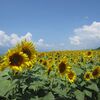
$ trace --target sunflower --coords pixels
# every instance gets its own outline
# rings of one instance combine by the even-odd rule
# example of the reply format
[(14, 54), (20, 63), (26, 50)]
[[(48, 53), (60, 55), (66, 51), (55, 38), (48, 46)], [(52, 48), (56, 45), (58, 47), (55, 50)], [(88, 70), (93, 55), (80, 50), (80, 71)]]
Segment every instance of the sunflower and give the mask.
[(43, 60), (41, 65), (46, 68), (48, 67), (49, 63), (49, 61), (44, 59)]
[(17, 46), (20, 50), (21, 49), (22, 52), (27, 55), (29, 59), (27, 63), (26, 61), (28, 67), (31, 68), (32, 66), (36, 61), (36, 52), (34, 44), (30, 41), (24, 40), (20, 43), (22, 44), (18, 44)]
[(88, 71), (84, 74), (84, 78), (87, 82), (88, 81), (93, 78), (92, 73), (89, 71)]
[(7, 67), (7, 65), (6, 67), (4, 63), (0, 63), (0, 71), (2, 71), (6, 69)]
[(92, 75), (94, 79), (97, 78), (99, 78), (100, 76), (100, 67), (98, 65), (96, 68), (95, 66), (92, 72)]
[(69, 71), (70, 67), (65, 61), (61, 61), (58, 66), (59, 73), (62, 75), (65, 75), (66, 72)]
[(74, 71), (70, 70), (67, 74), (67, 78), (71, 84), (72, 83), (76, 80), (76, 73)]
[(84, 51), (84, 55), (83, 53), (84, 57), (88, 57), (89, 58), (93, 56), (93, 52), (91, 51), (86, 51), (85, 53)]
[(52, 65), (48, 65), (47, 72), (48, 76), (52, 70)]
[(59, 66), (58, 64), (58, 69), (60, 74), (63, 75), (66, 73), (66, 64), (64, 62), (60, 62)]
[(9, 66), (12, 70), (17, 71), (22, 71), (22, 69), (24, 69), (26, 65), (26, 63), (28, 60), (28, 56), (22, 52), (20, 52), (20, 50), (16, 48), (15, 48), (8, 50), (8, 51), (4, 57), (4, 61), (6, 66)]
[(0, 58), (0, 71), (2, 71), (8, 66), (5, 66), (4, 59), (4, 58)]

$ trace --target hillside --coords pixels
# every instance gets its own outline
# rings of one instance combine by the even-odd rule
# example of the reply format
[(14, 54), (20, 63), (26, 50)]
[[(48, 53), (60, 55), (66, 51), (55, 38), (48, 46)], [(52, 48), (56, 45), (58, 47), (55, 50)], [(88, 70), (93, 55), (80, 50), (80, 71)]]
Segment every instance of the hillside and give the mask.
[(97, 50), (100, 50), (100, 47), (98, 47)]

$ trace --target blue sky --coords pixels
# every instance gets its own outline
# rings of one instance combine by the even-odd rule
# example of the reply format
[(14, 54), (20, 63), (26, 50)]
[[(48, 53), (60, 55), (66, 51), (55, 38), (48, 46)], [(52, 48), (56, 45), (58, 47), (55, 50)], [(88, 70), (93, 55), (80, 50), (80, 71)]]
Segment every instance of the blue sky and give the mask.
[[(7, 37), (8, 35), (9, 39), (12, 35), (12, 34), (16, 34), (16, 35), (18, 39), (16, 40), (19, 40), (19, 38), (26, 36), (28, 32), (30, 33), (29, 36), (36, 44), (40, 51), (41, 50), (49, 50), (71, 49), (81, 49), (94, 48), (100, 46), (100, 0), (0, 0), (0, 27), (1, 35), (0, 35), (2, 38), (2, 34)], [(85, 38), (87, 33), (89, 33), (89, 38), (91, 38), (90, 40), (86, 38)], [(1, 42), (0, 44), (7, 43), (3, 40), (0, 41)], [(85, 27), (84, 29), (85, 24), (86, 25), (88, 29), (87, 32)], [(90, 34), (92, 34), (95, 39), (93, 37), (92, 39)], [(89, 30), (90, 28), (94, 29), (93, 31)], [(0, 47), (3, 48), (5, 47), (1, 45)], [(81, 31), (79, 31), (79, 30), (81, 27)], [(78, 31), (77, 32), (74, 30), (78, 30)], [(84, 33), (85, 34), (84, 36), (82, 34)], [(13, 40), (15, 39), (17, 38), (13, 38)], [(7, 42), (8, 44), (8, 40), (9, 40), (8, 38)], [(95, 41), (94, 43), (93, 45), (93, 41)], [(96, 34), (92, 33), (95, 32)], [(87, 42), (84, 44), (82, 43)], [(82, 36), (84, 37), (83, 39)]]

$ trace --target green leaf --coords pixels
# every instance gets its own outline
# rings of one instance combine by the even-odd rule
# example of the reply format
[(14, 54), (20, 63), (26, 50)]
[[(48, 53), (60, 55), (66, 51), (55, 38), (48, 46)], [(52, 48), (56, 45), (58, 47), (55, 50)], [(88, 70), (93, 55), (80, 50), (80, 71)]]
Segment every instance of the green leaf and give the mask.
[(36, 91), (38, 90), (38, 86), (34, 85), (32, 85), (28, 88), (30, 89), (34, 89), (32, 90)]
[(54, 96), (50, 91), (46, 96), (41, 99), (42, 100), (55, 100), (54, 97)]
[(98, 100), (100, 99), (100, 91), (98, 94)]
[(28, 86), (24, 84), (24, 85), (21, 86), (22, 90), (23, 94), (24, 92), (27, 88)]
[(83, 73), (83, 70), (82, 69), (77, 67), (75, 67), (71, 68), (75, 71), (75, 74), (76, 72), (78, 76), (79, 75)]
[(99, 92), (99, 87), (98, 89), (97, 84), (93, 83), (86, 88), (88, 88), (97, 92)]
[(8, 75), (8, 71), (10, 70), (6, 69), (4, 71), (0, 72), (0, 77), (4, 76), (3, 77), (9, 76)]
[(71, 83), (71, 87), (76, 88), (77, 86), (77, 85), (73, 83), (72, 85)]
[(92, 92), (88, 91), (89, 90), (84, 90), (84, 92), (87, 96), (92, 97)]
[(84, 100), (84, 95), (85, 97), (84, 92), (79, 91), (81, 90), (76, 90), (74, 93), (76, 97), (77, 100)]
[(83, 81), (80, 85), (81, 87), (85, 85), (86, 83)]
[(29, 99), (32, 100), (41, 100), (43, 99), (39, 99), (37, 95), (36, 97)]
[(63, 97), (63, 96), (66, 97), (67, 91), (65, 87), (65, 89), (57, 88), (59, 87), (51, 89), (54, 91), (52, 92), (54, 92), (60, 96)]
[(44, 87), (44, 83), (40, 81), (36, 81), (38, 82), (34, 82), (30, 85), (29, 89), (34, 89), (32, 90), (36, 91)]
[(6, 80), (2, 78), (0, 78), (0, 96), (5, 96), (6, 93), (9, 92), (10, 89), (12, 88), (11, 83), (9, 80)]

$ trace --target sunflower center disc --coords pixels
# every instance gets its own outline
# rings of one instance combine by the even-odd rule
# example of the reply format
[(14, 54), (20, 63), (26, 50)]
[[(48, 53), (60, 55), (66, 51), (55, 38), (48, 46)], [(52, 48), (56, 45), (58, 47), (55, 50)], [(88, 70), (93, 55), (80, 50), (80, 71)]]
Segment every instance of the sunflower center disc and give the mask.
[(23, 57), (20, 55), (16, 53), (17, 54), (12, 55), (10, 58), (10, 63), (11, 61), (10, 65), (16, 66), (20, 66), (23, 62)]

